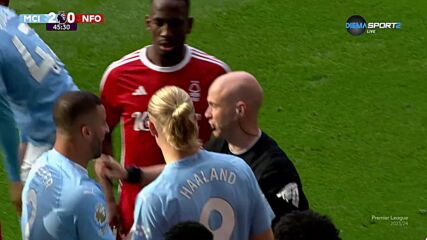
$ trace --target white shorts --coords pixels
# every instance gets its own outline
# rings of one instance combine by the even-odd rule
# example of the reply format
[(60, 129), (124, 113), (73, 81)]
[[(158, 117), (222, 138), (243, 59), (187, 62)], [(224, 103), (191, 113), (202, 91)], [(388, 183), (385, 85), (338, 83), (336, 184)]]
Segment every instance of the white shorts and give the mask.
[(38, 158), (45, 152), (51, 149), (53, 147), (50, 145), (34, 146), (33, 144), (29, 143), (28, 142), (24, 158), (23, 159), (21, 167), (21, 181), (25, 182), (31, 169), (31, 168)]

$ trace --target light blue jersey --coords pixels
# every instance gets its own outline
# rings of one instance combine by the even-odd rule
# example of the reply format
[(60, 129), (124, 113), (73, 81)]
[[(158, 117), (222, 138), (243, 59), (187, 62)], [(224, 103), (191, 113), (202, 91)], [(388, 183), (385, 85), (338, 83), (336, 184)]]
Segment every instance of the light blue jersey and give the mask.
[(22, 197), (23, 209), (22, 207), (21, 230), (23, 239), (28, 240), (36, 239), (50, 240), (57, 239), (66, 240), (85, 239), (89, 240), (106, 239), (115, 239), (108, 224), (107, 212), (105, 198), (99, 186), (91, 179), (88, 176), (87, 170), (62, 155), (54, 149), (52, 149), (41, 156), (34, 165), (30, 172), (24, 187)]
[(250, 235), (258, 235), (269, 229), (274, 215), (261, 191), (250, 167), (241, 158), (202, 150), (196, 154), (167, 165), (158, 178), (142, 190), (138, 195), (135, 208), (134, 223), (131, 231), (133, 240), (146, 239), (164, 239), (165, 232), (178, 223), (190, 220), (200, 222), (212, 231), (216, 240), (226, 240), (230, 239), (237, 240), (249, 239)]
[(79, 90), (73, 82), (63, 64), (41, 38), (27, 24), (19, 23), (19, 19), (15, 12), (4, 6), (0, 6), (0, 114), (4, 115), (0, 120), (0, 145), (6, 153), (6, 157), (9, 173), (9, 178), (14, 181), (19, 180), (19, 174), (17, 154), (12, 152), (18, 147), (12, 145), (16, 144), (16, 128), (11, 128), (7, 126), (14, 126), (13, 118), (22, 136), (36, 146), (53, 144), (55, 135), (55, 128), (52, 116), (52, 110), (55, 100), (65, 92)]

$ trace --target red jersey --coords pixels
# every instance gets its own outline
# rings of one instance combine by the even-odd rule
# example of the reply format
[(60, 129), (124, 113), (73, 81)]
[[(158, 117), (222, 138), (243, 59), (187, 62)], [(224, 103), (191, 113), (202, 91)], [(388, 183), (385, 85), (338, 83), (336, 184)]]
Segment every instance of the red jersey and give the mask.
[[(122, 162), (125, 167), (133, 165), (141, 167), (164, 163), (163, 157), (154, 137), (150, 134), (147, 122), (148, 118), (147, 108), (150, 98), (156, 91), (165, 86), (172, 85), (179, 87), (187, 91), (193, 101), (198, 119), (200, 139), (204, 142), (210, 139), (211, 128), (204, 114), (207, 107), (207, 93), (210, 85), (215, 78), (229, 71), (228, 65), (219, 60), (201, 51), (186, 45), (186, 53), (184, 59), (175, 66), (167, 67), (162, 67), (155, 65), (149, 61), (146, 54), (148, 46), (127, 55), (109, 66), (104, 74), (101, 83), (101, 99), (106, 111), (108, 124), (111, 131), (121, 120), (122, 146)], [(136, 195), (140, 189), (131, 189), (132, 194), (124, 193), (126, 189), (135, 188), (123, 183), (120, 207), (130, 208), (127, 210), (123, 210), (122, 219), (124, 214), (133, 219), (133, 208)], [(123, 219), (126, 231), (131, 227), (126, 219)], [(121, 202), (129, 197), (126, 204)], [(128, 204), (132, 206), (122, 206)]]

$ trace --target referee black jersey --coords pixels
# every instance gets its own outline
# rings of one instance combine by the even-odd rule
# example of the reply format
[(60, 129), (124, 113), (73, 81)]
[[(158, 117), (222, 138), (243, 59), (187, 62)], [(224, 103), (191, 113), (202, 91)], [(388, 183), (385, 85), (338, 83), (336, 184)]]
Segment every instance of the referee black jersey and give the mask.
[(294, 210), (305, 210), (309, 208), (308, 201), (303, 191), (301, 182), (299, 176), (295, 167), (286, 155), (280, 148), (275, 141), (263, 132), (260, 138), (246, 153), (238, 155), (233, 154), (229, 149), (228, 144), (223, 138), (213, 138), (207, 143), (206, 150), (217, 152), (235, 155), (245, 160), (253, 171), (257, 179), (261, 189), (268, 201), (276, 216), (273, 221), (273, 225), (284, 215)]

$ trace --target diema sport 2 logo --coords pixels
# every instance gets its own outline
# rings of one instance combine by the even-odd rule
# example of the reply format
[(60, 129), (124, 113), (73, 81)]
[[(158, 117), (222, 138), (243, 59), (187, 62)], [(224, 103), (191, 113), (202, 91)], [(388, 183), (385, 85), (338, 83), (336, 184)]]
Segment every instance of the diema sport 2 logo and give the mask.
[(401, 23), (399, 22), (366, 22), (364, 18), (362, 16), (356, 15), (352, 15), (354, 16), (349, 17), (346, 22), (346, 28), (349, 33), (354, 36), (357, 36), (362, 34), (366, 32), (366, 33), (371, 34), (376, 33), (376, 29), (400, 29), (401, 27)]

